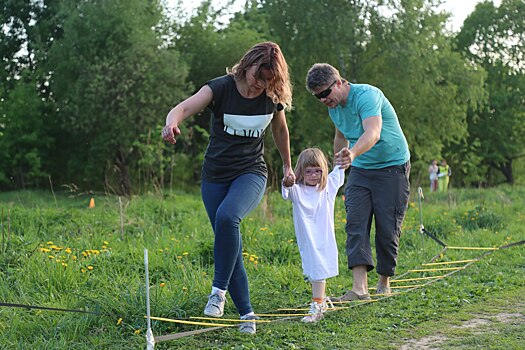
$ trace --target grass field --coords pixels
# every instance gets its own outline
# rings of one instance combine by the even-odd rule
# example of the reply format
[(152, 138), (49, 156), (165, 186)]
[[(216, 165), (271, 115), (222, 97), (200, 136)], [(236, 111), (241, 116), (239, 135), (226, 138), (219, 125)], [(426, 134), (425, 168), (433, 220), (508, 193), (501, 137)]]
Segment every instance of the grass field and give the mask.
[[(198, 192), (153, 194), (127, 199), (108, 196), (70, 193), (9, 192), (0, 194), (1, 223), (0, 260), (0, 302), (92, 311), (100, 315), (7, 307), (0, 307), (0, 349), (146, 349), (145, 294), (143, 249), (148, 248), (152, 316), (178, 319), (201, 315), (210, 290), (213, 270), (213, 243), (211, 230)], [(428, 349), (430, 345), (444, 349), (524, 349), (525, 246), (521, 245), (492, 253), (466, 269), (427, 286), (376, 302), (331, 312), (319, 324), (303, 325), (299, 317), (260, 325), (256, 336), (242, 335), (233, 327), (157, 344), (156, 349)], [(310, 287), (303, 281), (300, 259), (294, 235), (290, 204), (283, 201), (278, 193), (272, 192), (265, 197), (263, 203), (242, 223), (243, 243), (253, 305), (257, 314), (270, 313), (280, 308), (306, 306), (310, 299)], [(422, 216), (425, 227), (450, 246), (471, 247), (498, 247), (525, 239), (525, 187), (505, 187), (481, 190), (453, 190), (443, 194), (425, 194)], [(419, 234), (420, 212), (416, 190), (413, 194), (403, 229), (397, 273), (407, 277), (429, 277), (448, 272), (407, 273), (409, 269), (419, 268), (440, 252), (441, 246)], [(339, 198), (336, 207), (336, 229), (340, 255), (340, 275), (327, 281), (327, 294), (338, 295), (351, 286), (351, 274), (346, 268), (343, 201)], [(156, 336), (198, 329), (203, 327), (153, 321), (153, 331)], [(486, 251), (449, 250), (437, 261), (446, 261), (477, 258)], [(225, 318), (237, 318), (233, 303), (228, 300)], [(369, 285), (374, 287), (378, 276), (373, 271), (369, 275)], [(95, 198), (95, 208), (87, 209), (91, 197)]]

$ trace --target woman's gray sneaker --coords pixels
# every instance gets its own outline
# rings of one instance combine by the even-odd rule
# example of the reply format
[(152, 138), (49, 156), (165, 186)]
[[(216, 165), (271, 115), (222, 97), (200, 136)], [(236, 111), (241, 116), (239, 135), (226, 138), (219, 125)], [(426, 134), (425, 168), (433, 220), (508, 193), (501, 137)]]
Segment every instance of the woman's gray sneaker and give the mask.
[(224, 307), (226, 300), (225, 296), (223, 296), (217, 293), (213, 294), (210, 294), (209, 297), (207, 304), (204, 310), (204, 314), (209, 316), (216, 317), (222, 317), (224, 313)]

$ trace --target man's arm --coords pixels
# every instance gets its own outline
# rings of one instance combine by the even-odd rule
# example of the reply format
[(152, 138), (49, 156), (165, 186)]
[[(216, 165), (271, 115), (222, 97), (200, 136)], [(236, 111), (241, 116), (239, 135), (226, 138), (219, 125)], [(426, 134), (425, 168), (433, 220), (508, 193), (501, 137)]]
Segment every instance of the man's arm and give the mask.
[[(382, 126), (382, 118), (378, 116), (366, 118), (363, 122), (364, 133), (360, 136), (358, 140), (351, 149), (347, 149), (348, 143), (345, 138), (346, 145), (342, 147), (343, 143), (340, 139), (342, 135), (337, 129), (336, 136), (334, 140), (334, 151), (337, 150), (336, 157), (336, 163), (345, 169), (349, 167), (355, 158), (371, 149), (377, 142), (379, 140)], [(338, 151), (336, 147), (341, 147)]]

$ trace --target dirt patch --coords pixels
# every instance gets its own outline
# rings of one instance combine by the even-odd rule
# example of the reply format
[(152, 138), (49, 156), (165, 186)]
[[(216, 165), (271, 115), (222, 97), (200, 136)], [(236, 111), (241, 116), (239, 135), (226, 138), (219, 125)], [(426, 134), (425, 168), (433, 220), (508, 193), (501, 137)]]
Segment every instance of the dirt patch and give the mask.
[(414, 349), (425, 350), (439, 350), (439, 345), (445, 342), (448, 338), (444, 336), (440, 335), (438, 336), (430, 336), (422, 338), (418, 340), (414, 339), (410, 340), (405, 344), (400, 347), (400, 350), (410, 350)]
[[(516, 312), (518, 313), (499, 313), (495, 315), (474, 315), (475, 317), (460, 324), (462, 325), (450, 327), (456, 329), (467, 329), (474, 333), (487, 332), (493, 322), (499, 322), (507, 324), (520, 324), (525, 323), (525, 315), (522, 313)], [(400, 350), (411, 350), (415, 349), (420, 350), (440, 350), (440, 345), (450, 339), (445, 335), (439, 334), (417, 339), (409, 339), (405, 344), (401, 345)], [(518, 307), (519, 311), (523, 310), (523, 304), (519, 303)]]

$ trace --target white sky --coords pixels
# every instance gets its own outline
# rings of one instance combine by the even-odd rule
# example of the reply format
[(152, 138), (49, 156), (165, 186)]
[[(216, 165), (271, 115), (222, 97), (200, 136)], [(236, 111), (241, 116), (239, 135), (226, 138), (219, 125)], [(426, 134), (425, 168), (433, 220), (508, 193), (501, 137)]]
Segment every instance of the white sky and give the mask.
[[(445, 0), (443, 5), (439, 8), (449, 12), (452, 14), (448, 28), (458, 32), (460, 28), (463, 23), (464, 19), (473, 11), (477, 3), (481, 2), (481, 0)], [(201, 2), (200, 0), (166, 0), (168, 4), (173, 4), (177, 2), (177, 1), (181, 1), (188, 10), (189, 13), (196, 8)], [(235, 5), (236, 3), (240, 7), (245, 4), (245, 0), (235, 0)], [(213, 3), (219, 4), (223, 4), (225, 2), (222, 0), (213, 0)], [(493, 0), (496, 6), (499, 6), (501, 1), (499, 0)]]

